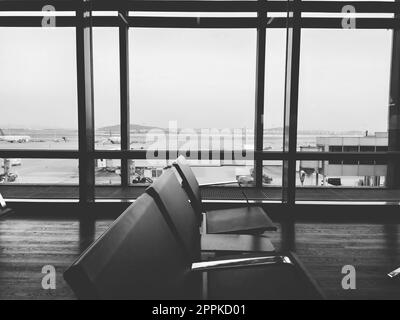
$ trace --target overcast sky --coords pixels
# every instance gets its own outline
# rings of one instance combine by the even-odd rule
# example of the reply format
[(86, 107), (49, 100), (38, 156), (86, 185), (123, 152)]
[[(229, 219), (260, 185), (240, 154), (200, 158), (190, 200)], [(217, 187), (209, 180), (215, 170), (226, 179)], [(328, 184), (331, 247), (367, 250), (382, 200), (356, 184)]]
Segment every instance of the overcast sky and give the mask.
[[(253, 128), (255, 96), (256, 30), (146, 29), (130, 30), (131, 123), (167, 127), (169, 120), (177, 121), (179, 127), (236, 128)], [(300, 72), (299, 129), (310, 130), (358, 130), (387, 131), (387, 110), (389, 90), (391, 39), (392, 32), (384, 30), (303, 30)], [(11, 28), (0, 28), (0, 127), (77, 128), (75, 33), (73, 29)], [(94, 33), (95, 111), (97, 127), (119, 124), (119, 94), (118, 35), (116, 29), (98, 28)], [(286, 30), (268, 30), (267, 39), (265, 126), (269, 128), (282, 126), (284, 87)]]

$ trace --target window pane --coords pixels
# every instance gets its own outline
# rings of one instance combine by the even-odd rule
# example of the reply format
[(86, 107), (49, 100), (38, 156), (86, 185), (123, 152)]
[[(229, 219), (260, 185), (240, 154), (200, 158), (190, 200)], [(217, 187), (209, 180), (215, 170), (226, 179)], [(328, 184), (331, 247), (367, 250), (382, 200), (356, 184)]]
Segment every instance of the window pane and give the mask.
[(119, 37), (118, 28), (93, 28), (93, 61), (94, 89), (95, 127), (96, 149), (100, 150), (109, 149), (120, 149), (120, 92), (119, 57)]
[(132, 124), (161, 128), (168, 128), (169, 121), (176, 121), (178, 128), (215, 128), (219, 129), (228, 128), (253, 128), (255, 103), (255, 64), (256, 30), (237, 30), (209, 29), (205, 30), (189, 29), (130, 29), (131, 82), (132, 110), (131, 120)]
[(121, 185), (121, 160), (117, 159), (96, 159), (95, 166), (95, 181), (96, 185)]
[(130, 181), (131, 185), (138, 186), (147, 186), (159, 178), (163, 172), (163, 169), (167, 166), (167, 161), (163, 160), (159, 161), (155, 160), (144, 160), (132, 159), (128, 161), (129, 167)]
[(191, 165), (194, 173), (196, 177), (200, 184), (235, 182), (227, 185), (238, 186), (237, 181), (243, 186), (254, 186), (254, 175), (253, 166), (251, 161), (243, 161), (221, 160), (217, 160), (219, 161), (214, 161), (210, 164), (205, 161), (192, 161)]
[(78, 125), (77, 110), (77, 98), (75, 32), (75, 28), (0, 28), (0, 104), (3, 111), (0, 118), (0, 148), (49, 149), (77, 149), (78, 145), (77, 134)]
[[(344, 152), (357, 152), (359, 151), (359, 147), (357, 146), (344, 146), (343, 149)], [(358, 164), (358, 161), (356, 160), (345, 160), (344, 159), (343, 164)]]
[(276, 160), (277, 161), (270, 160), (268, 161), (263, 161), (263, 186), (267, 187), (271, 186), (273, 187), (277, 186), (281, 187), (282, 185), (282, 171), (283, 165), (282, 161)]
[[(254, 177), (253, 166), (254, 161), (240, 160), (190, 160), (190, 156), (186, 158), (196, 178), (200, 184), (217, 184), (220, 186), (238, 186), (238, 181), (243, 186), (253, 186)], [(162, 160), (160, 156), (160, 160), (153, 159), (147, 160), (131, 160), (130, 165), (130, 179), (132, 185), (141, 186), (150, 184), (160, 176), (166, 166), (170, 166), (174, 160)]]
[[(388, 146), (376, 146), (376, 152), (388, 152)], [(385, 165), (386, 163), (386, 161), (382, 160), (376, 160), (375, 162), (376, 164)]]
[[(375, 152), (376, 148), (375, 146), (360, 146), (360, 152)], [(361, 160), (360, 159), (359, 164), (364, 165), (373, 165), (375, 163), (374, 160)]]
[(343, 151), (343, 147), (341, 146), (329, 146), (329, 152), (341, 152)]
[[(302, 31), (299, 98), (298, 147), (309, 145), (316, 145), (319, 137), (350, 137), (359, 138), (365, 136), (387, 134), (391, 49), (391, 43), (392, 31), (384, 30), (317, 30), (306, 29)], [(328, 151), (328, 149), (322, 149), (319, 151)]]
[(72, 159), (0, 159), (0, 184), (52, 184), (75, 185), (79, 184), (78, 164), (78, 160)]
[(283, 137), (284, 115), (285, 76), (286, 58), (286, 29), (267, 29), (266, 38), (266, 52), (265, 71), (266, 75), (265, 96), (264, 119), (264, 150), (279, 151), (283, 150)]
[(370, 164), (359, 163), (359, 161), (353, 161), (352, 163), (344, 161), (333, 162), (316, 160), (311, 160), (307, 161), (298, 161), (297, 174), (296, 178), (297, 182), (297, 186), (312, 187), (385, 187), (385, 177), (387, 173), (387, 165), (383, 161), (380, 165), (374, 161)]
[[(130, 29), (131, 125), (131, 149), (145, 149), (152, 148), (184, 151), (189, 150), (241, 150), (254, 148), (254, 135), (256, 30), (198, 29)], [(236, 179), (235, 170), (224, 165), (218, 164), (214, 166), (195, 167), (200, 180)], [(161, 139), (154, 139), (157, 135), (165, 137)]]
[(375, 151), (375, 147), (373, 146), (360, 146), (360, 152), (373, 152)]

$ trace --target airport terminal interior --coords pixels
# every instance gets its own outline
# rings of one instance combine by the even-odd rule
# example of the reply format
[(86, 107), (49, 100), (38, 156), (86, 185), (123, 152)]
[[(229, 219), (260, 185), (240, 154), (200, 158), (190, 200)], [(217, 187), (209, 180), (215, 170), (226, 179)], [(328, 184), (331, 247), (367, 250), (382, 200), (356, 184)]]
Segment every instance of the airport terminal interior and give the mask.
[(348, 300), (400, 299), (400, 1), (267, 0), (0, 0), (0, 300), (74, 299), (225, 300), (329, 299)]

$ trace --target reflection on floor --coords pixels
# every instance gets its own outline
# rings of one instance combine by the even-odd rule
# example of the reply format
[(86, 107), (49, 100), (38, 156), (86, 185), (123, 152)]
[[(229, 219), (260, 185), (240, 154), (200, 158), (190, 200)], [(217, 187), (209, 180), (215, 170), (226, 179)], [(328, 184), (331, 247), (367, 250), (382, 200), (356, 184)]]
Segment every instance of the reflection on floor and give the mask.
[[(386, 274), (393, 269), (400, 266), (400, 225), (364, 224), (322, 224), (300, 223), (295, 225), (280, 225), (277, 233), (268, 233), (278, 250), (284, 246), (295, 250), (311, 274), (318, 282), (328, 298), (345, 299), (367, 298), (372, 299), (400, 299), (400, 282), (387, 279)], [(81, 222), (74, 220), (31, 220), (15, 219), (0, 220), (0, 299), (74, 299), (73, 294), (62, 278), (62, 273), (92, 241), (105, 231), (112, 221), (108, 220), (93, 222)], [(53, 265), (57, 272), (56, 290), (43, 290), (41, 286), (42, 275), (41, 270), (44, 265)], [(345, 275), (341, 273), (343, 265), (353, 265), (357, 272), (356, 290), (343, 290), (340, 283)]]

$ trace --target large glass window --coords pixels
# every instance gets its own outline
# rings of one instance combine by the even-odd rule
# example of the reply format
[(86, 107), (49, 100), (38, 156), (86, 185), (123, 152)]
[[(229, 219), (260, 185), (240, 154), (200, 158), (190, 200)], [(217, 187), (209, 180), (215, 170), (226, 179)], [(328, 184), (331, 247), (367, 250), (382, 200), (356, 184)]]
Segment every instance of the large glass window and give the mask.
[[(179, 155), (170, 153), (167, 161), (165, 150), (175, 150), (186, 155), (199, 182), (207, 184), (216, 183), (253, 187), (255, 178), (253, 152), (255, 135), (257, 34), (256, 13), (190, 12), (130, 12), (137, 23), (129, 31), (130, 150), (157, 150), (143, 159), (130, 159), (127, 166), (121, 160), (127, 154), (106, 152), (121, 149), (119, 26), (105, 26), (115, 20), (103, 16), (118, 17), (118, 12), (94, 12), (93, 48), (94, 119), (95, 127), (95, 153), (78, 156), (94, 158), (96, 186), (103, 196), (114, 186), (121, 186), (121, 178), (128, 174), (130, 186), (138, 186), (124, 191), (137, 193), (161, 175), (165, 167)], [(362, 20), (367, 29), (344, 30), (324, 23), (338, 22), (345, 12), (302, 12), (303, 22), (300, 45), (297, 152), (343, 153), (343, 158), (320, 158), (301, 160), (302, 154), (298, 155), (295, 173), (298, 199), (322, 200), (346, 197), (342, 189), (353, 189), (352, 197), (360, 188), (384, 190), (388, 172), (387, 161), (364, 154), (388, 151), (388, 115), (392, 40), (393, 30), (371, 29), (366, 24), (373, 20)], [(77, 77), (75, 27), (0, 28), (0, 104), (3, 112), (0, 118), (0, 149), (78, 150)], [(286, 60), (287, 32), (284, 23), (287, 12), (268, 12), (267, 17), (265, 74), (263, 151), (282, 151), (283, 137), (285, 92), (286, 81)], [(0, 182), (4, 184), (78, 184), (78, 160), (46, 159), (19, 159), (19, 153), (12, 159), (0, 159)], [(282, 197), (283, 153), (265, 153), (272, 158), (263, 157), (259, 179), (267, 199), (280, 201)], [(245, 17), (251, 28), (233, 28), (223, 25), (216, 28), (206, 28), (201, 24), (226, 21), (234, 23), (238, 17)], [(182, 28), (153, 26), (146, 28), (137, 26), (143, 23), (174, 23), (178, 21), (189, 26)], [(356, 13), (353, 18), (392, 18), (394, 13)], [(315, 29), (310, 29), (309, 23), (315, 24)], [(329, 22), (326, 18), (340, 18)], [(282, 0), (282, 11), (287, 8)], [(353, 160), (349, 154), (358, 154)], [(219, 151), (226, 151), (223, 158)], [(196, 18), (198, 26), (193, 28)]]

